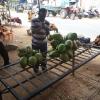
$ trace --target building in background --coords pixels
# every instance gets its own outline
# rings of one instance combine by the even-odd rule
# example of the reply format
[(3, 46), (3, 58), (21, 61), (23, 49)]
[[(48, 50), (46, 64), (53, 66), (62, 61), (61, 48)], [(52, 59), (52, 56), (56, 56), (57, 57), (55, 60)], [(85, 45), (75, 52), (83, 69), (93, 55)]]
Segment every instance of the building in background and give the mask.
[[(80, 8), (87, 10), (90, 9), (91, 7), (99, 8), (100, 9), (100, 0), (77, 0), (78, 2), (76, 3), (76, 6), (80, 7)], [(38, 4), (38, 0), (9, 0), (10, 2), (11, 7), (13, 7), (14, 9), (15, 5), (19, 4), (19, 3), (31, 3), (35, 5)], [(56, 2), (57, 4), (61, 4), (61, 1), (66, 1), (66, 0), (39, 0), (41, 4), (43, 1), (51, 2), (53, 5), (56, 5)], [(67, 1), (71, 2), (71, 1), (76, 1), (76, 0), (67, 0)], [(6, 0), (0, 0), (0, 1), (6, 1)], [(54, 3), (53, 3), (54, 2)], [(65, 4), (65, 3), (64, 3)], [(67, 5), (67, 4), (66, 5)], [(14, 7), (13, 6), (14, 6)]]
[(36, 0), (27, 0), (27, 3), (33, 3), (34, 1), (38, 1)]
[(79, 0), (78, 5), (79, 7), (84, 9), (87, 10), (91, 8), (96, 8), (100, 7), (100, 0)]

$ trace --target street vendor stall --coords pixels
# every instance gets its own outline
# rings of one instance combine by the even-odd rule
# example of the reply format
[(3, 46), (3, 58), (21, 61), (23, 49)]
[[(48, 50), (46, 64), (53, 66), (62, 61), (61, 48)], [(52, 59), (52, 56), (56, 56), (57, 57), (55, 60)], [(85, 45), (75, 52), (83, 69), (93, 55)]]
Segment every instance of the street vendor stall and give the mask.
[[(0, 90), (1, 100), (2, 100), (2, 95), (6, 93), (10, 93), (11, 94), (18, 100), (28, 100), (38, 95), (42, 92), (50, 87), (54, 84), (56, 83), (68, 75), (72, 73), (74, 75), (76, 70), (81, 67), (85, 64), (93, 59), (97, 56), (100, 55), (100, 50), (98, 48), (94, 48), (93, 45), (89, 44), (83, 44), (75, 50), (72, 51), (73, 54), (69, 55), (72, 57), (69, 59), (63, 59), (56, 56), (58, 55), (47, 56), (47, 70), (43, 71), (41, 71), (38, 73), (37, 74), (33, 72), (33, 67), (35, 67), (29, 64), (27, 66), (25, 60), (22, 65), (24, 65), (25, 66), (21, 66), (21, 62), (19, 60), (14, 63), (0, 68), (0, 81), (2, 85), (1, 89)], [(30, 54), (30, 49), (28, 49), (27, 53), (25, 52), (24, 51), (22, 55), (18, 55), (22, 57), (24, 53), (26, 55), (23, 57), (28, 56), (29, 58)], [(58, 50), (60, 50), (61, 47), (63, 52), (64, 49), (62, 48), (62, 44), (60, 44), (60, 46)], [(32, 61), (31, 64), (33, 63), (34, 64)], [(69, 39), (67, 42), (68, 43)], [(48, 52), (49, 54), (49, 51)]]
[[(7, 0), (3, 0), (1, 1), (0, 2), (0, 19), (1, 23), (0, 28), (0, 32), (3, 34), (0, 34), (1, 35), (3, 36), (3, 40), (2, 38), (4, 45), (5, 43), (6, 48), (8, 51), (17, 49), (17, 46), (16, 46), (12, 44), (11, 44), (13, 40), (13, 36), (14, 32), (12, 28), (12, 22), (11, 24), (12, 17), (11, 19), (11, 14), (9, 6), (9, 1)], [(14, 18), (17, 22), (21, 23), (21, 20), (17, 17), (15, 18)], [(9, 21), (9, 27), (6, 26), (6, 24), (7, 26)]]

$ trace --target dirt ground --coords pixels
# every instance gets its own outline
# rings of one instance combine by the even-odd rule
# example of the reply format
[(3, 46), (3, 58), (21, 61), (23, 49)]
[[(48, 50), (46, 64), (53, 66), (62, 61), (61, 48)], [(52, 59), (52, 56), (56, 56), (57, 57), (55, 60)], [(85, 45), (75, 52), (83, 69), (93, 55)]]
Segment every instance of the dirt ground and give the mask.
[[(75, 76), (69, 75), (57, 83), (45, 91), (40, 94), (42, 95), (39, 95), (34, 98), (31, 99), (34, 100), (100, 100), (100, 61), (100, 55), (94, 59), (89, 62), (83, 66), (75, 72)], [(19, 47), (23, 47), (27, 45), (31, 45), (31, 36), (28, 36), (27, 33), (27, 28), (22, 27), (18, 26), (19, 27), (13, 27), (14, 34), (13, 32), (14, 37), (12, 42), (9, 43), (15, 45)], [(9, 53), (10, 61), (15, 63), (18, 58), (16, 50), (14, 51), (10, 51)], [(9, 94), (4, 94), (3, 96), (3, 100), (15, 100), (14, 97)]]

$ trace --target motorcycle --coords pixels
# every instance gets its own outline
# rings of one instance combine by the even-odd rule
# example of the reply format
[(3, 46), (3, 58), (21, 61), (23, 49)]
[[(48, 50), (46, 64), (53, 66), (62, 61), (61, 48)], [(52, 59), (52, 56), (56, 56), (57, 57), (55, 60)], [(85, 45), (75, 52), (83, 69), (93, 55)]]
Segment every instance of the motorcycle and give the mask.
[(82, 12), (84, 18), (88, 18), (89, 16), (88, 11), (87, 13), (84, 9)]
[(82, 11), (78, 9), (77, 10), (73, 10), (73, 11), (70, 18), (74, 20), (76, 16), (77, 17), (79, 17), (77, 18), (82, 19), (83, 15)]
[(95, 17), (95, 13), (91, 10), (93, 9), (91, 9), (87, 12), (89, 16), (87, 17), (91, 18)]
[(99, 11), (96, 9), (95, 8), (94, 12), (96, 16), (96, 17), (100, 17)]

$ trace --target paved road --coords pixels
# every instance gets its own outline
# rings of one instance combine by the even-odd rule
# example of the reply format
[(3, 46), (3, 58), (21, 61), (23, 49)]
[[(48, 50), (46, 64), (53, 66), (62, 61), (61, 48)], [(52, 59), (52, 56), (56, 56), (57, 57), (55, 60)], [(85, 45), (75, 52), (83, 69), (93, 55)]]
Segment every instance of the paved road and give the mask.
[(90, 37), (92, 41), (93, 41), (98, 34), (100, 34), (100, 19), (84, 19), (78, 20), (80, 19), (74, 20), (67, 19), (53, 18), (48, 18), (49, 21), (50, 19), (50, 21), (55, 23), (59, 29), (59, 32), (63, 34), (64, 35), (65, 35), (69, 32), (75, 32), (79, 34), (80, 35), (82, 35), (86, 37)]
[[(59, 17), (51, 17), (53, 16), (45, 18), (52, 23), (53, 23), (58, 27), (59, 31), (63, 36), (70, 32), (74, 32), (79, 33), (77, 34), (82, 36), (89, 37), (90, 37), (92, 42), (96, 37), (96, 36), (100, 34), (100, 19), (94, 18), (96, 19), (90, 19), (86, 18), (73, 20), (69, 19), (62, 19), (58, 16)], [(22, 20), (23, 25), (22, 23), (22, 25), (28, 28), (30, 27), (30, 22), (28, 22), (27, 15), (27, 13), (21, 13), (11, 12), (11, 15), (14, 16), (19, 16)]]

